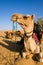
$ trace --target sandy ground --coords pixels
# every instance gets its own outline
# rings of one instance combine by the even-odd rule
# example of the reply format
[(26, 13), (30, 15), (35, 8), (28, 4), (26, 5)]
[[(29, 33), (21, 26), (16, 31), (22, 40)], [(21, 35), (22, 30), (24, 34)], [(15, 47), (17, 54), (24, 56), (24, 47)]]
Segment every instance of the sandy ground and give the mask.
[[(13, 39), (9, 39), (5, 38), (5, 31), (0, 31), (0, 65), (43, 65), (43, 63), (39, 62), (33, 60), (32, 57), (33, 55), (31, 53), (28, 59), (21, 58), (19, 53), (20, 52), (16, 51), (17, 50), (21, 47), (17, 45), (19, 44), (16, 42), (15, 41), (15, 37), (14, 35)], [(43, 39), (41, 45), (42, 51), (43, 53)], [(16, 37), (16, 40), (19, 41), (20, 41), (20, 37)]]

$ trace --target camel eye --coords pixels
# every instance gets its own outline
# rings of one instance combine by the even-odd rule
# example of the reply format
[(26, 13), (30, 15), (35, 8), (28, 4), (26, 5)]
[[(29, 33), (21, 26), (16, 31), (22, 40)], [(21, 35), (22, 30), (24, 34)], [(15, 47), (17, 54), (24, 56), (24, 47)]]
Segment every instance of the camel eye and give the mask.
[(27, 19), (27, 16), (23, 16), (24, 19)]

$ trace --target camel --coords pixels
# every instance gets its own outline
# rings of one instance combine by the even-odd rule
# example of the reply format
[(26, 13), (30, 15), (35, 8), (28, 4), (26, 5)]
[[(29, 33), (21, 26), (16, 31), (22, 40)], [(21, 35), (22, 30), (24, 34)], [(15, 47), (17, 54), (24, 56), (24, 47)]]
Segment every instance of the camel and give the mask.
[[(40, 55), (40, 59), (37, 60), (41, 62), (42, 61), (43, 61), (41, 58), (42, 58), (42, 54), (40, 52), (40, 48), (36, 43), (34, 39), (32, 37), (34, 26), (34, 15), (27, 15), (17, 14), (13, 14), (11, 20), (14, 22), (18, 22), (16, 23), (20, 24), (24, 31), (24, 46), (27, 53), (28, 54), (29, 54), (31, 49), (31, 53), (36, 54), (36, 55), (39, 54)], [(26, 57), (26, 52), (23, 56), (25, 55)]]

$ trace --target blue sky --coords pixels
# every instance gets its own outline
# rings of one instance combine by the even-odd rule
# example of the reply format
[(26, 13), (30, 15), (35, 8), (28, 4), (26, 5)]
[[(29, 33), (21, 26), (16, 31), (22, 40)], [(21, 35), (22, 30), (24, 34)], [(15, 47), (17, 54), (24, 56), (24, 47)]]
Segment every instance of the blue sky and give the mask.
[[(43, 0), (0, 0), (0, 30), (12, 30), (12, 26), (13, 24), (11, 20), (11, 18), (12, 14), (16, 13), (20, 13), (26, 15), (27, 14), (31, 14), (29, 15), (35, 14), (35, 20), (40, 17), (43, 17)], [(18, 24), (17, 26), (18, 28), (16, 29), (21, 29), (21, 28)], [(14, 26), (16, 27), (15, 23)]]

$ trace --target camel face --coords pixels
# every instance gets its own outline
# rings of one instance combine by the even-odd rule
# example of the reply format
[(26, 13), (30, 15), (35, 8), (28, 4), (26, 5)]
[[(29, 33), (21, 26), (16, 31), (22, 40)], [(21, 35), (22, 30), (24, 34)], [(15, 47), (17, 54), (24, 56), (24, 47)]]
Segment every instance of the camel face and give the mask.
[(33, 23), (34, 17), (34, 15), (30, 16), (30, 15), (23, 16), (25, 15), (19, 14), (14, 14), (12, 17), (12, 21), (17, 22), (19, 23), (25, 32), (29, 32), (33, 31), (34, 25), (34, 21)]

